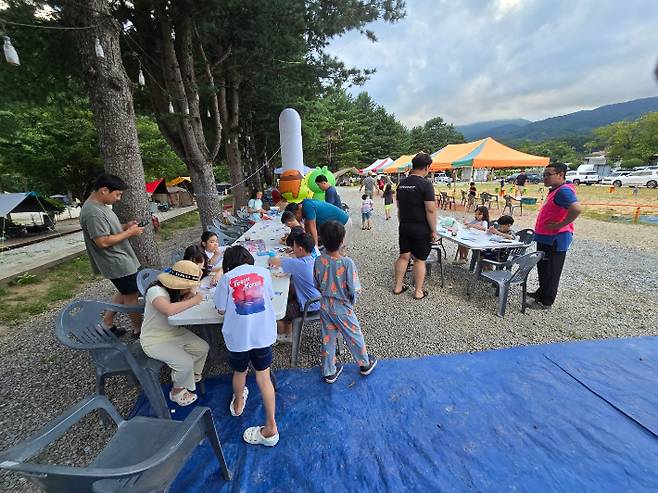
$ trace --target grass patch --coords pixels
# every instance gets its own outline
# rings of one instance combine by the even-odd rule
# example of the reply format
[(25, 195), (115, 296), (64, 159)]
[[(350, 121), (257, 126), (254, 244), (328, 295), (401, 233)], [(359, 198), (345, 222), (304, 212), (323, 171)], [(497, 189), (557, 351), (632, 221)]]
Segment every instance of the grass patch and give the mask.
[[(0, 289), (0, 324), (6, 328), (18, 325), (31, 317), (41, 314), (52, 308), (56, 302), (69, 299), (82, 290), (88, 283), (94, 279), (89, 261), (86, 255), (82, 255), (64, 263), (42, 272), (21, 276)], [(29, 279), (29, 283), (19, 282), (19, 279)]]
[(161, 223), (161, 227), (156, 236), (159, 242), (162, 242), (170, 239), (173, 237), (173, 233), (179, 230), (197, 226), (200, 227), (200, 218), (198, 210), (194, 210)]

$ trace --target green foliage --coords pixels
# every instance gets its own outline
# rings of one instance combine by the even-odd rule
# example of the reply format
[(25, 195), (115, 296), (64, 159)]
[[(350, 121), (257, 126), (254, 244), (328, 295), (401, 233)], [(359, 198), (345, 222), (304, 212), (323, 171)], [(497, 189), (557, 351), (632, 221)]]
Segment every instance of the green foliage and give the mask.
[(445, 122), (441, 117), (436, 117), (429, 120), (422, 126), (418, 126), (411, 129), (410, 134), (410, 146), (407, 152), (412, 153), (423, 151), (431, 154), (449, 144), (464, 143), (464, 138), (462, 134), (455, 130), (454, 126)]
[(137, 116), (136, 123), (140, 145), (140, 150), (142, 157), (144, 168), (146, 181), (151, 181), (160, 178), (172, 179), (178, 176), (185, 176), (188, 174), (186, 165), (182, 162), (163, 138), (156, 122), (148, 116)]
[(515, 144), (514, 148), (523, 152), (535, 155), (544, 156), (548, 156), (552, 162), (569, 163), (573, 169), (581, 164), (583, 159), (584, 153), (582, 150), (578, 150), (575, 146), (564, 140), (549, 140), (541, 142), (524, 141)]
[(376, 104), (365, 91), (353, 97), (341, 89), (334, 89), (327, 92), (323, 97), (300, 100), (295, 107), (299, 110), (302, 120), (302, 126), (305, 163), (310, 166), (328, 166), (331, 171), (352, 166), (360, 168), (370, 164), (377, 159), (389, 156), (396, 158), (403, 154), (423, 150), (433, 152), (450, 143), (463, 143), (463, 136), (454, 130), (453, 126), (444, 122), (440, 117), (433, 118), (423, 126), (414, 128), (411, 132), (382, 106)]
[(621, 159), (623, 167), (631, 167), (644, 164), (658, 152), (658, 112), (646, 114), (635, 121), (625, 121), (614, 123), (605, 127), (595, 129), (592, 141), (587, 144), (589, 148), (604, 148), (609, 157), (613, 160)]

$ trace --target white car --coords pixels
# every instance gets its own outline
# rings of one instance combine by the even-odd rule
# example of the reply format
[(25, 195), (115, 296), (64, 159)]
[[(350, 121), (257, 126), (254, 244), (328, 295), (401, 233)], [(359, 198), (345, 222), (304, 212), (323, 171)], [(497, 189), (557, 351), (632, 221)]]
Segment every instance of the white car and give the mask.
[(442, 183), (451, 183), (451, 178), (447, 176), (445, 172), (438, 172), (434, 177), (434, 182), (435, 184)]
[[(609, 186), (614, 184), (613, 183), (620, 177), (622, 177), (627, 175), (631, 172), (629, 171), (616, 171), (601, 180), (601, 184)], [(619, 185), (614, 185), (617, 186)]]
[(658, 187), (658, 170), (654, 169), (646, 169), (639, 171), (635, 171), (625, 176), (617, 177), (612, 183), (615, 187), (626, 186), (645, 186), (649, 188), (654, 188)]
[(598, 183), (599, 179), (598, 173), (594, 171), (578, 172), (580, 171), (570, 171), (566, 173), (566, 180), (571, 181), (574, 185), (585, 184), (589, 185), (593, 184)]

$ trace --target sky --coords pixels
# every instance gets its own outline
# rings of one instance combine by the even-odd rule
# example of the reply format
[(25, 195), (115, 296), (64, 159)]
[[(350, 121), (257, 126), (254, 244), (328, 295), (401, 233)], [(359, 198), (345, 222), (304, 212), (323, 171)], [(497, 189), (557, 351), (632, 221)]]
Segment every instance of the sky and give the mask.
[(353, 94), (366, 90), (371, 97), (408, 126), (418, 125), (437, 115), (456, 125), (503, 118), (526, 118), (533, 121), (612, 103), (658, 95), (658, 84), (653, 73), (658, 57), (658, 0), (407, 0), (407, 17), (395, 24), (380, 22), (369, 24), (367, 28), (374, 31), (379, 41), (373, 43), (357, 32), (351, 32), (333, 41), (328, 51), (351, 66), (377, 69), (365, 85), (349, 89)]

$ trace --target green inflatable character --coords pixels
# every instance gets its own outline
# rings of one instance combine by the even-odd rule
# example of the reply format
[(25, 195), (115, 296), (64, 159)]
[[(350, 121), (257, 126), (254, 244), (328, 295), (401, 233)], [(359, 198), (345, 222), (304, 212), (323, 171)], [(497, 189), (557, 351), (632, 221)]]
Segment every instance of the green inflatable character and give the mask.
[(336, 180), (332, 172), (325, 166), (322, 167), (316, 167), (312, 172), (307, 175), (307, 182), (308, 188), (312, 191), (313, 195), (312, 198), (321, 201), (325, 201), (325, 192), (319, 187), (315, 181), (318, 176), (323, 175), (326, 177), (331, 186), (336, 186)]

